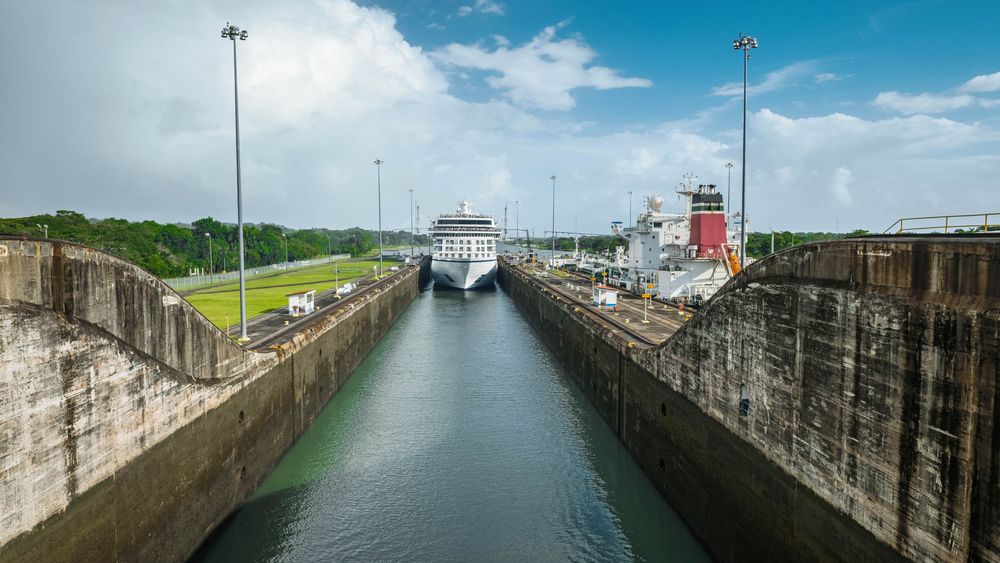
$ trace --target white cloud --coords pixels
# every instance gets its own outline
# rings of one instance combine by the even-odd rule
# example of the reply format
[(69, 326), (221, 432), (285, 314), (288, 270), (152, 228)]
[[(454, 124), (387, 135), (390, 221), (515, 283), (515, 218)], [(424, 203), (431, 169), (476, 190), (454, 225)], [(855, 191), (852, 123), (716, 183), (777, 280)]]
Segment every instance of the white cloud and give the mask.
[(503, 15), (505, 10), (505, 5), (501, 3), (490, 0), (475, 0), (474, 4), (460, 6), (458, 10), (458, 16), (463, 17), (476, 13), (487, 15)]
[(1000, 91), (1000, 71), (987, 75), (979, 75), (969, 80), (959, 87), (957, 91), (965, 93), (982, 93)]
[(877, 107), (905, 114), (927, 114), (947, 112), (974, 104), (976, 100), (973, 96), (961, 94), (952, 95), (944, 94), (940, 95), (924, 93), (914, 95), (890, 91), (879, 93), (873, 103)]
[(569, 110), (576, 105), (570, 91), (579, 88), (609, 89), (633, 87), (648, 87), (653, 84), (647, 79), (624, 77), (617, 71), (603, 66), (589, 66), (598, 54), (586, 44), (576, 39), (556, 39), (556, 32), (561, 25), (547, 27), (530, 41), (517, 47), (510, 47), (506, 40), (495, 40), (496, 48), (492, 50), (481, 45), (469, 45), (451, 44), (430, 54), (433, 58), (443, 64), (460, 68), (482, 70), (495, 74), (485, 79), (492, 88), (503, 91), (510, 100), (525, 107), (549, 110)]
[(972, 96), (971, 93), (984, 93), (1000, 91), (1000, 72), (987, 75), (980, 75), (947, 92), (938, 94), (929, 93), (911, 94), (901, 93), (894, 91), (879, 93), (873, 103), (877, 107), (905, 114), (914, 114), (923, 113), (930, 114), (947, 112), (962, 108), (977, 106), (985, 108), (991, 108), (1000, 104), (1000, 100)]
[[(580, 40), (557, 40), (552, 29), (522, 46), (470, 47), (475, 63), (458, 67), (496, 72), (497, 87), (519, 106), (502, 99), (473, 104), (448, 92), (450, 78), (428, 53), (406, 41), (389, 12), (338, 0), (322, 4), (250, 5), (243, 21), (251, 38), (239, 44), (244, 194), (246, 220), (283, 223), (291, 227), (376, 225), (374, 157), (382, 158), (383, 224), (390, 229), (409, 225), (407, 189), (413, 187), (425, 221), (467, 196), (483, 211), (502, 214), (504, 204), (520, 200), (520, 225), (544, 230), (550, 221), (549, 175), (559, 176), (557, 228), (568, 229), (579, 215), (581, 231), (604, 232), (609, 220), (628, 217), (627, 190), (634, 190), (636, 210), (642, 194), (661, 193), (676, 211), (680, 202), (670, 197), (685, 171), (725, 188), (725, 161), (734, 161), (734, 194), (738, 191), (740, 148), (726, 110), (701, 112), (697, 119), (625, 129), (610, 122), (604, 135), (558, 114), (532, 112), (534, 107), (572, 107), (571, 89), (644, 85), (606, 68), (605, 75), (589, 75), (596, 53)], [(55, 50), (11, 62), (0, 105), (14, 109), (0, 132), (0, 185), (16, 186), (21, 197), (0, 200), (0, 216), (24, 215), (69, 207), (93, 216), (186, 221), (208, 214), (235, 221), (232, 103), (232, 47), (216, 36), (227, 10), (210, 2), (196, 15), (171, 2), (157, 9), (158, 42), (145, 41), (150, 15), (146, 6), (102, 3), (84, 6), (65, 0), (66, 19), (52, 22), (54, 36), (77, 32), (79, 56), (68, 59)], [(832, 229), (837, 212), (842, 226), (883, 227), (902, 215), (975, 211), (995, 204), (1000, 136), (990, 126), (919, 115), (872, 120), (841, 114), (794, 118), (763, 109), (750, 115), (748, 153), (748, 207), (753, 228)], [(0, 40), (0, 52), (34, 40), (29, 22), (41, 20), (49, 6), (30, 9)], [(50, 76), (59, 76), (63, 88), (51, 88)], [(736, 109), (736, 98), (724, 100), (723, 108)]]
[[(748, 93), (757, 94), (776, 90), (788, 86), (796, 79), (812, 71), (815, 67), (815, 63), (810, 60), (791, 64), (766, 74), (762, 82), (748, 86)], [(712, 96), (741, 96), (743, 92), (743, 82), (731, 82), (713, 88)]]
[(830, 189), (834, 196), (841, 204), (848, 205), (852, 203), (852, 198), (849, 187), (853, 179), (853, 175), (849, 169), (842, 167), (838, 167), (833, 172), (830, 182)]
[(814, 76), (814, 79), (817, 84), (828, 82), (840, 81), (844, 79), (844, 76), (833, 73), (819, 73)]

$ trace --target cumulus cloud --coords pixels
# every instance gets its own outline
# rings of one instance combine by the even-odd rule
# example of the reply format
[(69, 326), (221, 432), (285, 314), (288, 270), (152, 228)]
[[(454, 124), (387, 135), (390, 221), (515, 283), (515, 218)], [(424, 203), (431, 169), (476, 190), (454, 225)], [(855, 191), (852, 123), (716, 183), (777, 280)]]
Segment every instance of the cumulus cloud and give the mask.
[(460, 6), (457, 13), (461, 18), (475, 13), (487, 15), (503, 15), (505, 10), (505, 5), (501, 3), (490, 0), (475, 0), (474, 4)]
[[(811, 61), (804, 61), (791, 64), (766, 74), (764, 80), (759, 83), (747, 86), (749, 94), (755, 94), (777, 90), (789, 86), (797, 79), (811, 72), (815, 67), (815, 63)], [(741, 96), (743, 92), (743, 82), (730, 82), (712, 89), (712, 96)]]
[(830, 188), (836, 200), (845, 205), (852, 203), (852, 198), (849, 187), (853, 179), (852, 172), (848, 169), (843, 167), (839, 167), (834, 170), (830, 180)]
[(585, 43), (575, 38), (557, 39), (557, 30), (565, 24), (547, 27), (527, 43), (512, 48), (506, 39), (501, 38), (493, 49), (478, 44), (472, 45), (451, 44), (430, 54), (435, 60), (451, 67), (480, 70), (492, 73), (486, 80), (492, 88), (503, 91), (505, 96), (515, 103), (525, 107), (548, 110), (570, 110), (576, 105), (570, 91), (579, 88), (609, 89), (635, 87), (648, 87), (653, 84), (648, 79), (625, 77), (615, 70), (607, 67), (591, 65), (598, 54)]
[[(466, 196), (484, 211), (501, 214), (505, 203), (520, 201), (520, 225), (544, 229), (550, 220), (548, 176), (557, 175), (563, 199), (557, 212), (557, 228), (568, 229), (577, 215), (582, 229), (597, 230), (628, 215), (627, 189), (639, 194), (661, 193), (678, 211), (681, 201), (669, 198), (684, 172), (695, 172), (701, 181), (725, 186), (727, 161), (741, 162), (725, 113), (705, 112), (697, 120), (626, 128), (610, 122), (600, 134), (560, 113), (536, 112), (534, 108), (572, 108), (572, 89), (648, 86), (648, 81), (624, 77), (609, 68), (591, 75), (598, 54), (579, 39), (560, 40), (552, 28), (522, 46), (484, 37), (493, 47), (471, 46), (467, 65), (448, 63), (449, 49), (430, 54), (409, 42), (386, 10), (338, 0), (315, 3), (249, 5), (241, 24), (250, 31), (250, 40), (239, 43), (244, 202), (247, 221), (282, 223), (292, 227), (376, 225), (375, 158), (382, 158), (383, 225), (392, 228), (409, 226), (408, 189), (413, 187), (425, 221)], [(0, 198), (0, 217), (75, 208), (91, 216), (184, 221), (211, 214), (223, 220), (235, 221), (231, 45), (217, 38), (228, 8), (210, 1), (193, 13), (174, 3), (162, 4), (152, 16), (145, 5), (97, 3), (85, 6), (65, 0), (55, 6), (67, 16), (50, 22), (53, 35), (76, 34), (75, 57), (35, 40), (30, 22), (44, 20), (51, 7), (25, 3), (0, 39), (2, 52), (33, 46), (8, 65), (0, 105), (11, 110), (0, 131), (0, 183), (19, 197)], [(919, 115), (870, 120), (843, 114), (793, 118), (770, 109), (750, 114), (748, 153), (748, 206), (752, 228), (832, 229), (834, 209), (845, 226), (878, 227), (904, 215), (977, 210), (995, 204), (994, 182), (1000, 175), (999, 134), (988, 125)], [(502, 98), (481, 103), (460, 99), (449, 89), (454, 67), (491, 72)], [(159, 32), (155, 44), (145, 37), (153, 15)], [(954, 185), (963, 185), (962, 198), (952, 197)], [(799, 73), (811, 82), (813, 71)]]
[(905, 114), (928, 114), (945, 112), (969, 106), (975, 103), (976, 99), (969, 95), (950, 95), (944, 94), (940, 95), (927, 93), (912, 95), (893, 91), (878, 93), (873, 103), (877, 107)]
[(1000, 72), (992, 74), (976, 76), (956, 88), (944, 93), (935, 94), (931, 93), (909, 94), (892, 91), (879, 93), (872, 103), (877, 107), (888, 110), (910, 115), (920, 113), (932, 114), (941, 113), (974, 106), (988, 108), (1000, 105), (1000, 99), (994, 99), (972, 96), (971, 93), (985, 93), (1000, 91)]
[(1000, 91), (1000, 71), (992, 74), (977, 76), (967, 81), (957, 89), (959, 92), (972, 93), (983, 93)]

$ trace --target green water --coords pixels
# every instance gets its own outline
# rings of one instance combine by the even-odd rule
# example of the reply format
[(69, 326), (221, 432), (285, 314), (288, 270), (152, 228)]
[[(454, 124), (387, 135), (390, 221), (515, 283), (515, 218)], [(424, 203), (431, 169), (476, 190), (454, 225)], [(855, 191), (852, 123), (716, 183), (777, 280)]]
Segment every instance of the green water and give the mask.
[(700, 561), (709, 558), (680, 521), (502, 291), (425, 291), (417, 298), (248, 502), (206, 544), (193, 560), (206, 562), (295, 561), (607, 561), (611, 560)]

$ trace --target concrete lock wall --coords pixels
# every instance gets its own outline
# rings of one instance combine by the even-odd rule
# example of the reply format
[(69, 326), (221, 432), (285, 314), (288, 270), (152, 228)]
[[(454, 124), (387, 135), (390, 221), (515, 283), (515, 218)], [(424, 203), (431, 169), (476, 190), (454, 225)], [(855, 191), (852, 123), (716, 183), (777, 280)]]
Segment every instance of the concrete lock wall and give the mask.
[[(500, 281), (532, 324), (561, 359), (661, 491), (719, 560), (1000, 560), (1000, 437), (998, 396), (1000, 324), (1000, 237), (894, 237), (850, 240), (803, 246), (767, 257), (730, 282), (700, 313), (664, 344), (654, 349), (629, 348), (624, 340), (601, 329), (530, 278), (504, 267)], [(750, 414), (741, 417), (739, 406), (741, 386), (750, 394)]]
[(64, 242), (0, 238), (0, 561), (174, 561), (186, 559), (210, 532), (247, 498), (417, 294), (419, 269), (407, 269), (267, 353), (251, 352), (235, 344), (162, 282), (131, 264), (92, 249)]

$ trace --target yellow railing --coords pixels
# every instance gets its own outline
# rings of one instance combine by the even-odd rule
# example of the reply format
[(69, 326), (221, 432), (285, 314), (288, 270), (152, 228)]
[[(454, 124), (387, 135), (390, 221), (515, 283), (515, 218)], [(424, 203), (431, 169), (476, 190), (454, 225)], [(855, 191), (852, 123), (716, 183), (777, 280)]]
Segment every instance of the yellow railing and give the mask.
[(1000, 212), (988, 213), (900, 218), (883, 232), (889, 234), (895, 234), (918, 231), (942, 231), (946, 234), (957, 229), (968, 229), (979, 232), (1000, 231)]

